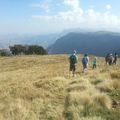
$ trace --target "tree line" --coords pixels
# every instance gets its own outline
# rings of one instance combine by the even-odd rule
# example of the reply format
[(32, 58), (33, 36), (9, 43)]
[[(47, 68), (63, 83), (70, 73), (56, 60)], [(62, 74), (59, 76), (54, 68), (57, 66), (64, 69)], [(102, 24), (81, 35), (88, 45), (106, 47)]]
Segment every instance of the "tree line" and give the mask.
[(37, 45), (25, 45), (17, 44), (19, 45), (9, 46), (9, 49), (1, 49), (0, 52), (0, 56), (4, 56), (19, 55), (34, 55), (32, 54), (41, 55), (45, 55), (49, 53), (41, 46)]

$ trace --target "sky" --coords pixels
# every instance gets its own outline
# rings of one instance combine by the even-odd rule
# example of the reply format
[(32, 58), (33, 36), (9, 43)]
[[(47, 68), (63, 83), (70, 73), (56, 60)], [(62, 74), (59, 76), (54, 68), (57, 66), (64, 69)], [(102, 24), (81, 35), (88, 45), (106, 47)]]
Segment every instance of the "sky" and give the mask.
[(20, 34), (27, 33), (42, 33), (40, 34), (47, 33), (53, 33), (60, 32), (67, 29), (76, 29), (74, 28), (86, 29), (107, 30), (120, 32), (120, 7), (119, 9), (120, 4), (120, 0), (0, 0), (0, 34), (7, 34), (16, 33)]

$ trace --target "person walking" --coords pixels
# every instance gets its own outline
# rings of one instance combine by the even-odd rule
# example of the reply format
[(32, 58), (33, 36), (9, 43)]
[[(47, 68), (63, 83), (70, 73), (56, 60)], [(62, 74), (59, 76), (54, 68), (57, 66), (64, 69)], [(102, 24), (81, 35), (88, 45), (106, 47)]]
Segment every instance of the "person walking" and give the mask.
[(78, 60), (78, 57), (76, 53), (76, 50), (74, 50), (72, 55), (69, 56), (70, 67), (69, 70), (69, 78), (71, 73), (72, 73), (73, 77), (75, 76), (76, 68)]
[(84, 73), (88, 68), (89, 59), (88, 55), (89, 54), (85, 54), (83, 58), (82, 59), (83, 71)]
[(94, 57), (93, 62), (93, 69), (96, 69), (97, 67), (97, 57)]
[(109, 57), (109, 65), (111, 66), (113, 63), (114, 58), (112, 52)]
[(110, 54), (109, 52), (105, 57), (106, 66), (107, 65), (109, 64), (109, 60)]
[(116, 53), (115, 52), (114, 59), (113, 63), (116, 65), (117, 64), (118, 54)]

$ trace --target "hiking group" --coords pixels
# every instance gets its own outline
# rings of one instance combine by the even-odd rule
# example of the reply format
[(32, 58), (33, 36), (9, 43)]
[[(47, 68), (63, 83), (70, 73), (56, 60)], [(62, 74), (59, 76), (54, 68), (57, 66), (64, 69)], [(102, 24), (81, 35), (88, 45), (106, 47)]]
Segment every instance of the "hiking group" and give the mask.
[[(76, 50), (72, 51), (74, 52), (69, 56), (70, 68), (69, 70), (70, 72), (69, 76), (72, 72), (73, 78), (75, 75), (76, 68), (78, 61), (78, 56)], [(114, 56), (111, 54), (107, 54), (105, 58), (106, 64), (113, 65), (111, 64), (116, 64), (117, 62), (117, 60), (118, 56), (116, 52)], [(83, 74), (86, 70), (87, 71), (89, 63), (89, 58), (88, 54), (84, 54), (84, 55), (81, 62), (82, 62), (83, 68)], [(97, 57), (94, 57), (93, 61), (92, 62), (92, 69), (96, 69), (97, 67)]]
[(116, 64), (117, 62), (117, 60), (118, 56), (116, 52), (114, 56), (111, 54), (107, 54), (105, 58), (106, 64), (113, 65), (111, 64)]

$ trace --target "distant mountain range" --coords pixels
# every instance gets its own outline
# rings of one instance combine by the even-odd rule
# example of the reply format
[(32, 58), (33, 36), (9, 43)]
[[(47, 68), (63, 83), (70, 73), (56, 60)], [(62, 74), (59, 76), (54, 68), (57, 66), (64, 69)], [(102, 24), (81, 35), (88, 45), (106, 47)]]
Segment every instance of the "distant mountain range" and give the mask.
[(76, 29), (67, 29), (61, 32), (62, 33), (47, 34), (27, 34), (23, 35), (25, 34), (22, 35), (16, 34), (0, 35), (0, 49), (3, 48), (7, 48), (11, 45), (18, 44), (29, 44), (27, 45), (33, 44), (31, 45), (35, 44), (43, 46), (44, 48), (48, 48), (53, 44), (54, 44), (57, 39), (69, 33), (74, 31), (75, 32), (82, 32), (80, 31), (84, 32), (89, 31), (89, 29), (85, 29), (85, 30), (78, 28), (74, 28)]
[(46, 48), (51, 45), (56, 41), (58, 34), (57, 33), (55, 34), (38, 35), (15, 35), (17, 34), (13, 35), (15, 34), (10, 35), (0, 36), (0, 48), (7, 48), (11, 45), (17, 44), (21, 44), (34, 45), (32, 44), (36, 45), (40, 45), (44, 47), (45, 48)]
[(68, 30), (65, 30), (61, 33), (42, 35), (21, 35), (14, 35), (0, 36), (0, 48), (7, 48), (12, 45), (16, 44), (31, 45), (40, 45), (47, 49), (50, 54), (57, 54), (72, 53), (73, 49), (76, 49), (78, 53), (82, 53), (82, 54), (86, 53), (95, 55), (100, 56), (105, 56), (107, 53), (112, 52), (116, 52), (120, 54), (120, 33), (113, 32), (101, 31), (96, 32), (93, 30), (92, 29), (90, 33), (89, 31), (91, 30), (72, 29)]
[(56, 41), (49, 49), (49, 53), (55, 54), (70, 53), (74, 50), (72, 49), (76, 49), (78, 53), (84, 53), (82, 54), (86, 53), (100, 56), (105, 56), (107, 53), (112, 52), (119, 52), (120, 54), (120, 33), (108, 32), (102, 31), (98, 31), (100, 32), (71, 32), (66, 35), (65, 35), (58, 39)]

